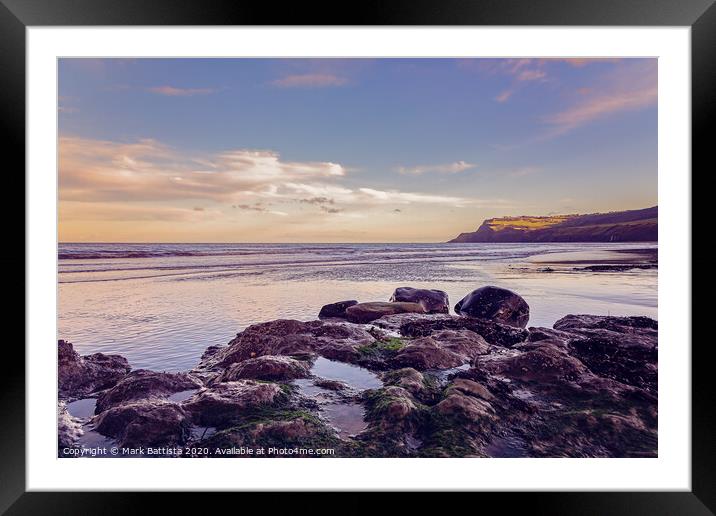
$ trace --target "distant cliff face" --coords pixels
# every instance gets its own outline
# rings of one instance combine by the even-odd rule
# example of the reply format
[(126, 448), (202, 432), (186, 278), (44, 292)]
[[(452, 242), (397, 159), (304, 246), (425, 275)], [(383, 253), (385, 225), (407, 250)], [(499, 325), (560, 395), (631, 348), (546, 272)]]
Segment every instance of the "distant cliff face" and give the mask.
[(505, 217), (485, 220), (475, 232), (463, 233), (448, 242), (453, 243), (511, 242), (609, 242), (658, 241), (658, 206), (645, 209), (583, 215), (574, 214), (570, 215)]

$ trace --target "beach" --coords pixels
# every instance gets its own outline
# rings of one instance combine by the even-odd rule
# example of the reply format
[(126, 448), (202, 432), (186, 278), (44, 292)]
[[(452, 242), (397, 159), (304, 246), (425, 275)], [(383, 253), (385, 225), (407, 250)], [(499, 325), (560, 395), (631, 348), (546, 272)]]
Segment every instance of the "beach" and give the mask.
[(519, 292), (531, 306), (529, 326), (549, 326), (568, 313), (646, 316), (657, 319), (657, 271), (655, 267), (608, 270), (582, 270), (590, 266), (623, 264), (646, 252), (653, 261), (657, 244), (191, 244), (61, 244), (59, 249), (58, 338), (71, 341), (79, 353), (119, 353), (127, 358), (132, 367), (176, 372), (193, 368), (208, 345), (224, 345), (233, 335), (252, 324), (280, 318), (308, 321), (315, 319), (322, 305), (346, 298), (362, 301), (387, 301), (394, 289), (406, 285), (444, 290), (449, 296), (451, 307), (467, 292), (490, 283)]

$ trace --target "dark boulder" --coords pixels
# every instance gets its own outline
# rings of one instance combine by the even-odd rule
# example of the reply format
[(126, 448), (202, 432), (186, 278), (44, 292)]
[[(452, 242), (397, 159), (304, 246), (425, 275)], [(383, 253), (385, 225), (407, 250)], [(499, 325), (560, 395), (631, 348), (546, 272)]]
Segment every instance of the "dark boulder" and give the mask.
[(418, 303), (422, 305), (426, 313), (449, 313), (449, 301), (447, 293), (441, 290), (427, 289), (418, 289), (410, 287), (400, 287), (395, 290), (389, 302), (403, 302)]
[(359, 303), (355, 300), (347, 300), (324, 305), (321, 309), (318, 315), (319, 319), (330, 318), (346, 318), (346, 309)]
[(529, 319), (529, 306), (521, 296), (509, 290), (493, 286), (487, 286), (474, 290), (455, 305), (456, 313), (466, 316), (498, 322), (516, 327), (525, 328)]
[(353, 305), (346, 310), (346, 316), (347, 320), (353, 323), (364, 324), (380, 318), (384, 316), (405, 313), (425, 313), (424, 306), (418, 303), (402, 302), (369, 302)]
[(123, 378), (113, 387), (98, 397), (95, 410), (97, 414), (121, 403), (149, 398), (162, 398), (177, 392), (202, 388), (202, 382), (187, 373), (168, 373), (145, 370), (140, 369), (132, 372)]
[(58, 385), (60, 397), (80, 397), (93, 392), (113, 386), (131, 370), (126, 358), (119, 355), (107, 355), (100, 353), (83, 356), (74, 351), (72, 344), (63, 340), (58, 340)]

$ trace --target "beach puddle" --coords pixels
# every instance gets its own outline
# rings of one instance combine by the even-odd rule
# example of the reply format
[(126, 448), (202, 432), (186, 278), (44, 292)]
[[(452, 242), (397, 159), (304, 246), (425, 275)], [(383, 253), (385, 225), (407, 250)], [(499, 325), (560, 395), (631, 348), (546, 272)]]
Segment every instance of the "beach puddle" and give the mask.
[(311, 369), (311, 373), (321, 378), (340, 381), (357, 390), (374, 389), (382, 387), (382, 383), (376, 375), (366, 369), (354, 365), (319, 357)]
[(93, 416), (95, 410), (96, 402), (96, 398), (85, 398), (67, 404), (66, 407), (69, 414), (74, 417), (80, 419), (85, 420)]
[[(340, 437), (345, 438), (358, 434), (366, 428), (367, 424), (364, 419), (364, 407), (358, 403), (341, 399), (341, 393), (315, 385), (316, 378), (311, 379), (300, 379), (293, 382), (301, 394), (310, 398), (317, 402), (320, 415), (329, 425), (336, 429)], [(311, 369), (311, 373), (317, 377), (327, 380), (339, 381), (354, 391), (360, 391), (379, 388), (383, 385), (377, 375), (364, 368), (319, 357)]]
[(210, 427), (194, 426), (191, 430), (191, 441), (199, 441), (203, 439), (211, 436), (216, 433), (217, 430), (216, 427)]
[(336, 429), (340, 437), (345, 438), (353, 436), (361, 432), (368, 426), (364, 419), (364, 408), (359, 403), (330, 403), (321, 407), (321, 413), (331, 426)]
[(317, 401), (329, 397), (333, 393), (327, 389), (322, 388), (314, 384), (314, 380), (310, 379), (299, 379), (294, 381), (294, 385), (299, 389), (300, 393), (308, 397), (317, 398)]

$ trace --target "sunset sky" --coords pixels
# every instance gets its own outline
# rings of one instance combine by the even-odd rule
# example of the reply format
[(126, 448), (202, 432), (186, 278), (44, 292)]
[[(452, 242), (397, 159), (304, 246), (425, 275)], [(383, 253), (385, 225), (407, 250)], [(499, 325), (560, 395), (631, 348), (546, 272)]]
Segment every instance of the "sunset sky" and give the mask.
[(59, 240), (72, 242), (437, 242), (477, 228), (485, 217), (591, 212), (643, 208), (657, 204), (657, 61), (653, 59), (61, 59), (59, 65)]

